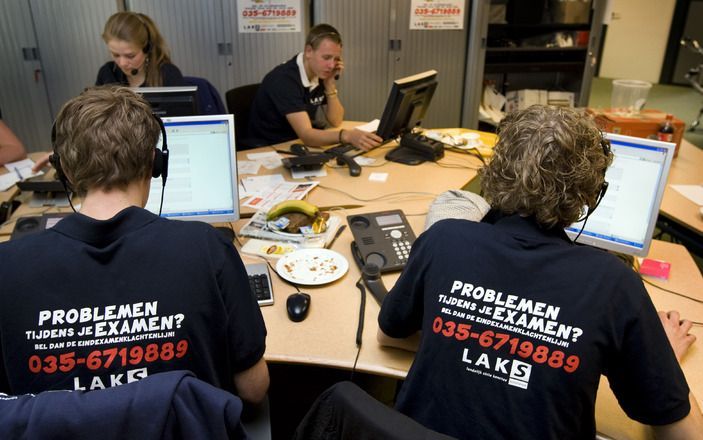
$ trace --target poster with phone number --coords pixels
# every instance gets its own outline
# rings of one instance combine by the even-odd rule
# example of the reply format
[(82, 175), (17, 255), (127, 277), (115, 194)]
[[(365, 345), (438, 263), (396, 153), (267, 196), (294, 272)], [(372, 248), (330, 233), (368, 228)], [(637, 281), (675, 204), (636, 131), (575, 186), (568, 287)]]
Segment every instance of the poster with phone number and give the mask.
[(237, 9), (238, 15), (239, 33), (270, 33), (301, 32), (301, 17), (302, 13), (300, 0), (237, 0)]
[(464, 24), (465, 0), (438, 0), (434, 1), (412, 0), (411, 4), (410, 19), (410, 24), (409, 28), (413, 30), (463, 30)]

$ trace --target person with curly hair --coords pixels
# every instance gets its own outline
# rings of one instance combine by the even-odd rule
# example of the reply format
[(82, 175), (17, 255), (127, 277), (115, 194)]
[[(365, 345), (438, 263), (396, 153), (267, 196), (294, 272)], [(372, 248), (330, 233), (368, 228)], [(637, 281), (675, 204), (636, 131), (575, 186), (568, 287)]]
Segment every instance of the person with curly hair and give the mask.
[(703, 418), (678, 362), (696, 338), (688, 333), (692, 322), (680, 319), (678, 312), (657, 313), (638, 275), (613, 255), (598, 249), (572, 243), (563, 228), (592, 213), (604, 191), (606, 170), (613, 160), (609, 146), (590, 116), (574, 109), (539, 106), (507, 115), (498, 128), (499, 139), (491, 162), (481, 172), (483, 194), (492, 209), (481, 222), (453, 219), (439, 220), (416, 240), (404, 271), (384, 301), (378, 319), (380, 344), (418, 351), (396, 401), (396, 408), (429, 428), (461, 439), (594, 439), (596, 434), (595, 401), (601, 374), (606, 376), (623, 410), (633, 419), (651, 426), (661, 438), (701, 438)]

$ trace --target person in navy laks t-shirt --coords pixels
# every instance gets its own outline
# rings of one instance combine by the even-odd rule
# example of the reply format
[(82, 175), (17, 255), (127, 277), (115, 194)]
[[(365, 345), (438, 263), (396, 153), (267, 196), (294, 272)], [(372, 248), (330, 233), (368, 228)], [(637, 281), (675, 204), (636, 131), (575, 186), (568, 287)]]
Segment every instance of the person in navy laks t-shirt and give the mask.
[(605, 375), (622, 408), (630, 418), (652, 426), (661, 438), (700, 438), (703, 424), (700, 410), (690, 391), (678, 362), (696, 338), (688, 333), (692, 321), (680, 320), (678, 312), (657, 313), (638, 275), (616, 257), (601, 250), (572, 243), (563, 230), (596, 207), (612, 157), (609, 146), (589, 116), (572, 109), (536, 106), (508, 115), (498, 128), (499, 139), (490, 163), (481, 173), (483, 194), (492, 209), (481, 223), (449, 218), (436, 222), (414, 242), (407, 266), (383, 303), (378, 319), (380, 343), (418, 351), (398, 396), (396, 408), (433, 430), (464, 439), (595, 439), (595, 398), (601, 375)]
[[(304, 50), (288, 61), (276, 67), (265, 76), (258, 90), (250, 109), (247, 146), (260, 146), (276, 144), (299, 138), (308, 146), (322, 146), (337, 143), (348, 143), (365, 150), (377, 147), (383, 140), (375, 134), (356, 129), (324, 130), (319, 122), (337, 128), (343, 123), (344, 111), (337, 86), (337, 79), (344, 71), (344, 63), (342, 59), (342, 41), (339, 32), (333, 27), (327, 24), (318, 24), (311, 29), (306, 38)], [(318, 120), (318, 109), (320, 109), (325, 121)]]
[(162, 129), (147, 102), (126, 87), (107, 86), (91, 88), (66, 103), (56, 118), (53, 165), (62, 171), (69, 186), (82, 198), (79, 212), (66, 216), (50, 229), (0, 245), (0, 373), (0, 392), (20, 394), (62, 389), (93, 390), (129, 383), (160, 372), (189, 369), (201, 380), (238, 394), (244, 401), (257, 403), (264, 398), (270, 380), (264, 358), (266, 330), (256, 299), (250, 289), (244, 265), (231, 242), (209, 224), (168, 220), (145, 210), (153, 175), (162, 174), (168, 165), (157, 145)]

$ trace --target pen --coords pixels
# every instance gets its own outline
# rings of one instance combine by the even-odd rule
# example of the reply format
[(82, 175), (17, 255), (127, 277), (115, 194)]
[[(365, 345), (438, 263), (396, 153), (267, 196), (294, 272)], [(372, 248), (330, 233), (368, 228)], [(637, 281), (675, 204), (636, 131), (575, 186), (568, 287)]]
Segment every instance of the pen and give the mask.
[(337, 231), (332, 239), (326, 247), (327, 249), (331, 248), (336, 239), (339, 237), (346, 228), (346, 225), (341, 225)]
[(24, 179), (23, 178), (22, 175), (17, 167), (13, 167), (14, 172), (15, 172), (18, 177), (20, 181)]

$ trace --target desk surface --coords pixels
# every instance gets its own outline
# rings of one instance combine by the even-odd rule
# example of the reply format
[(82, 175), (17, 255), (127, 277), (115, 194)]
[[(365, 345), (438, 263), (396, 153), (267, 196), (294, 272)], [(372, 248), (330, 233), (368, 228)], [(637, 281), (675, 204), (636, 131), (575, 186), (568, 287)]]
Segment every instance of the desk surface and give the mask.
[[(357, 353), (355, 338), (359, 314), (360, 293), (355, 285), (360, 276), (360, 270), (351, 262), (347, 275), (330, 285), (313, 287), (301, 286), (302, 290), (312, 295), (309, 317), (301, 323), (293, 323), (287, 317), (284, 300), (296, 289), (272, 274), (275, 304), (262, 308), (268, 331), (266, 358), (269, 362), (279, 362), (328, 366), (351, 370)], [(477, 167), (478, 160), (449, 151), (440, 164), (457, 164), (459, 168), (445, 168), (429, 162), (416, 168), (395, 164), (384, 164), (376, 168), (364, 168), (361, 177), (350, 177), (346, 169), (328, 169), (328, 176), (320, 179), (326, 188), (315, 188), (309, 199), (320, 206), (356, 206), (342, 209), (336, 213), (344, 219), (348, 214), (403, 208), (414, 231), (419, 234), (424, 228), (424, 216), (434, 196), (450, 188), (461, 188), (476, 172), (465, 166)], [(397, 378), (404, 378), (414, 354), (397, 349), (381, 347), (376, 341), (378, 305), (369, 294), (366, 304), (362, 347), (356, 370)], [(686, 249), (679, 245), (654, 240), (648, 257), (669, 261), (672, 265), (670, 279), (652, 281), (661, 286), (703, 300), (703, 277)], [(646, 438), (645, 427), (625, 417), (603, 378), (598, 396), (596, 412), (599, 431), (615, 437)], [(682, 365), (690, 386), (700, 403), (703, 396), (703, 329), (699, 325), (692, 330), (699, 340), (684, 359)], [(646, 285), (655, 305), (662, 310), (678, 309), (688, 318), (703, 322), (703, 305), (674, 295), (652, 286)], [(677, 179), (686, 171), (695, 172), (693, 163), (701, 162), (684, 146), (678, 158), (677, 171), (672, 170), (670, 179)], [(350, 247), (352, 235), (348, 228), (335, 242), (333, 248), (352, 262)], [(372, 199), (384, 194), (409, 190), (430, 193), (422, 196), (406, 196), (376, 201), (357, 200), (363, 198)], [(370, 172), (388, 172), (388, 181), (384, 184), (367, 180)], [(0, 228), (0, 239), (7, 239), (13, 225)], [(390, 287), (397, 278), (397, 274), (384, 275), (385, 284)], [(20, 216), (38, 212), (23, 206), (14, 216)], [(678, 193), (668, 188), (670, 202), (675, 204)], [(346, 196), (328, 188), (342, 188), (356, 198)], [(267, 174), (283, 172), (289, 180), (288, 170), (261, 170)], [(260, 261), (260, 257), (243, 255), (245, 262)], [(680, 181), (675, 183), (701, 183), (693, 180)], [(253, 150), (238, 153), (244, 157)], [(235, 225), (237, 229), (244, 224), (243, 220)], [(384, 151), (372, 152), (382, 157)]]
[(660, 209), (662, 213), (681, 223), (699, 234), (703, 234), (703, 216), (700, 212), (700, 207), (677, 191), (669, 186), (672, 184), (703, 185), (703, 150), (695, 146), (686, 140), (682, 140), (678, 156), (673, 159), (668, 178), (668, 184), (665, 190)]

